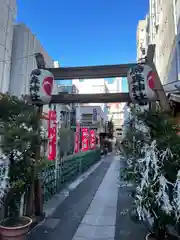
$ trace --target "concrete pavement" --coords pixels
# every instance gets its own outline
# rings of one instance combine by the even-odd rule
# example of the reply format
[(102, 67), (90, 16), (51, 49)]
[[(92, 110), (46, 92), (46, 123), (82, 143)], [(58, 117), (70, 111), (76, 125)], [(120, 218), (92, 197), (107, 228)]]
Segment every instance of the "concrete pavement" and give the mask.
[(48, 217), (29, 234), (29, 240), (53, 240), (107, 240), (132, 240), (134, 239), (143, 240), (146, 233), (145, 227), (141, 224), (134, 224), (131, 220), (128, 214), (124, 214), (132, 206), (132, 199), (129, 195), (129, 188), (122, 188), (120, 183), (122, 183), (119, 178), (120, 166), (120, 156), (112, 157), (114, 156), (106, 156), (104, 160), (95, 167), (90, 173), (73, 183), (69, 189), (67, 194), (63, 195), (63, 192), (58, 195), (61, 196), (62, 194), (65, 198), (57, 197), (51, 202), (57, 207), (52, 207), (51, 211), (49, 211)]
[(80, 223), (93, 199), (94, 195), (96, 194), (97, 190), (103, 179), (112, 161), (112, 157), (106, 157), (101, 163), (90, 175), (75, 188), (70, 191), (68, 196), (66, 197), (64, 201), (60, 202), (59, 206), (53, 212), (53, 214), (46, 219), (31, 232), (28, 237), (29, 240), (41, 240), (39, 239), (48, 240), (72, 240), (75, 234)]
[(100, 239), (109, 240), (113, 240), (115, 236), (116, 214), (117, 207), (118, 189), (119, 166), (120, 160), (116, 157), (113, 161), (106, 174), (93, 199), (91, 204), (86, 213), (82, 221), (77, 230), (73, 240), (91, 240)]

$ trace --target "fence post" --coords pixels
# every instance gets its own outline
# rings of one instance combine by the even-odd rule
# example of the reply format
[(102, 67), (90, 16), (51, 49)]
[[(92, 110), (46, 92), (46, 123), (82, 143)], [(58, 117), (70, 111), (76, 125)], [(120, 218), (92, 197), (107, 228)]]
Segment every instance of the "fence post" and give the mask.
[[(58, 185), (59, 187), (62, 183), (62, 158), (60, 158), (60, 161), (58, 167)], [(60, 190), (58, 187), (58, 192)]]
[(79, 157), (80, 161), (79, 162), (79, 172), (81, 175), (82, 171), (82, 157)]

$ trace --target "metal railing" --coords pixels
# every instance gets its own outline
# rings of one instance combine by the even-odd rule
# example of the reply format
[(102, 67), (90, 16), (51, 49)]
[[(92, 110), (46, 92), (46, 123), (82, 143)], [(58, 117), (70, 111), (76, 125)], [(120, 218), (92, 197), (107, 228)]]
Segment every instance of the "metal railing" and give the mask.
[(95, 163), (99, 161), (101, 158), (100, 153), (100, 149), (95, 149), (97, 150), (91, 150), (83, 153), (79, 153), (74, 155), (69, 156), (66, 158), (59, 164), (57, 169), (55, 169), (55, 165), (54, 164), (50, 165), (43, 170), (41, 174), (42, 183), (43, 187), (43, 199), (45, 204), (51, 197), (57, 193), (68, 183), (72, 181), (76, 178), (82, 173), (84, 172)]

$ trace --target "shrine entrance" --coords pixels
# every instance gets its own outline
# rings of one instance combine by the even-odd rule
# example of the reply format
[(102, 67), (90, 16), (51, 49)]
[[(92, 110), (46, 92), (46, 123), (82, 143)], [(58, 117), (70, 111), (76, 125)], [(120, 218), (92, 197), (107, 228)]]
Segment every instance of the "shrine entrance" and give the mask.
[[(31, 97), (31, 101), (35, 104), (43, 105), (48, 103), (53, 104), (64, 103), (62, 104), (77, 103), (102, 103), (125, 102), (131, 102), (138, 103), (142, 100), (148, 102), (159, 101), (161, 106), (166, 112), (170, 112), (170, 106), (159, 78), (155, 65), (153, 61), (155, 49), (155, 45), (149, 45), (146, 58), (144, 59), (143, 63), (133, 63), (114, 65), (91, 66), (83, 67), (70, 67), (50, 68), (46, 68), (46, 66), (43, 55), (40, 53), (36, 53), (36, 58), (37, 66), (39, 70), (34, 70), (31, 75), (30, 93)], [(89, 79), (89, 81), (94, 78), (111, 78), (114, 77), (128, 77), (129, 93), (108, 93), (100, 94), (102, 93), (92, 94), (74, 94), (60, 93), (56, 95), (52, 95), (44, 90), (44, 82), (42, 82), (42, 79), (52, 79), (48, 83), (51, 89), (50, 91), (52, 92), (52, 83), (53, 79), (56, 80), (83, 79)], [(44, 96), (47, 101), (43, 102)], [(139, 95), (136, 93), (139, 92)]]
[[(121, 77), (127, 77), (130, 70), (137, 67), (140, 63), (127, 63), (129, 64), (109, 65), (96, 66), (78, 67), (68, 67), (52, 68), (48, 69), (53, 75), (55, 80), (82, 79), (104, 78)], [(95, 94), (67, 94), (63, 93), (56, 95), (52, 95), (51, 103), (62, 103), (66, 104), (73, 103), (90, 103), (88, 102), (95, 103), (102, 103), (125, 102), (133, 102), (133, 100), (129, 93), (107, 93), (103, 94), (99, 93)], [(156, 99), (150, 99), (149, 102), (158, 100), (162, 108), (166, 111), (170, 111), (170, 107), (163, 88), (161, 83), (155, 66), (153, 60), (155, 49), (155, 45), (149, 45), (145, 62), (153, 71), (154, 83), (154, 91), (156, 95)], [(133, 89), (129, 89), (130, 92)]]
[[(139, 86), (143, 80), (145, 85), (148, 78), (149, 81), (153, 79), (153, 90), (150, 91), (157, 97), (153, 98), (147, 98), (145, 102), (159, 101), (162, 109), (167, 112), (171, 112), (171, 108), (159, 78), (155, 65), (153, 61), (155, 49), (155, 45), (149, 45), (146, 58), (144, 63), (132, 63), (116, 65), (100, 66), (75, 67), (47, 68), (43, 56), (40, 52), (36, 54), (37, 69), (33, 70), (31, 74), (30, 89), (30, 99), (28, 96), (28, 100), (33, 104), (37, 106), (38, 115), (41, 120), (43, 105), (48, 104), (56, 104), (60, 103), (64, 104), (75, 103), (103, 103), (124, 102), (128, 102), (139, 103), (139, 100), (135, 99), (134, 92), (139, 91)], [(60, 93), (56, 95), (51, 95), (52, 91), (53, 80), (85, 79), (89, 79), (98, 78), (111, 78), (113, 77), (128, 77), (129, 87), (129, 93), (125, 93), (85, 94), (74, 94)], [(41, 213), (43, 208), (42, 201), (42, 190), (38, 181), (37, 187), (36, 212)], [(38, 148), (35, 158), (39, 161), (40, 152), (40, 148)], [(50, 143), (54, 145), (54, 138), (52, 138)], [(147, 90), (148, 89), (141, 85), (141, 89)], [(40, 126), (38, 126), (36, 130), (40, 132)], [(145, 68), (146, 70), (146, 74), (147, 75), (143, 76)], [(55, 130), (53, 137), (56, 135)], [(55, 162), (57, 167), (58, 161)], [(46, 83), (46, 89), (44, 88)]]

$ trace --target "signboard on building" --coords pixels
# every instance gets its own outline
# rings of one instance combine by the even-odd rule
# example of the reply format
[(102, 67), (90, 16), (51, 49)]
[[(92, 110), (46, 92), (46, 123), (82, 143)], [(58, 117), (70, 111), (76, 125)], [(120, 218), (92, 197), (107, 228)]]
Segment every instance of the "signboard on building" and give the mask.
[(37, 69), (32, 71), (30, 81), (30, 86), (29, 88), (30, 92), (31, 100), (33, 104), (41, 104), (41, 105), (50, 103), (52, 95), (52, 91), (53, 87), (54, 77), (50, 71), (43, 69)]
[(48, 158), (50, 160), (55, 160), (56, 158), (56, 146), (57, 130), (57, 126), (56, 111), (54, 111), (50, 110), (49, 112), (48, 129)]
[(83, 153), (84, 151), (88, 151), (89, 149), (89, 132), (88, 128), (83, 128), (81, 129), (82, 135), (82, 149)]
[(143, 103), (152, 101), (156, 100), (157, 97), (155, 92), (154, 89), (155, 78), (155, 74), (149, 66), (145, 64), (139, 64), (133, 68), (131, 68), (127, 76), (128, 81), (130, 98), (131, 98), (132, 102)]

